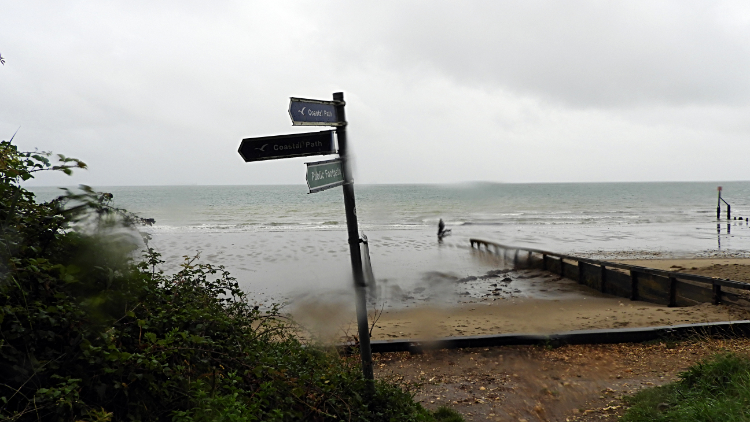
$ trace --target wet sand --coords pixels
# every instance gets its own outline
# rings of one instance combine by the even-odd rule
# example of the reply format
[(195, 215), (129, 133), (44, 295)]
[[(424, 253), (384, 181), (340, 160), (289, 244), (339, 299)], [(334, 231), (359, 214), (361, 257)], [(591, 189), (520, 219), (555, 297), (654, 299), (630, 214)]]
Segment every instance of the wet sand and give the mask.
[[(502, 270), (474, 278), (450, 281), (456, 290), (449, 300), (433, 303), (411, 297), (404, 306), (387, 308), (384, 303), (370, 309), (370, 322), (374, 324), (372, 335), (374, 340), (405, 339), (426, 339), (453, 336), (484, 335), (511, 333), (545, 334), (576, 330), (656, 326), (750, 319), (750, 310), (731, 306), (706, 304), (676, 308), (606, 295), (555, 275), (535, 270), (516, 271)], [(666, 259), (662, 260), (617, 260), (623, 262), (647, 267), (686, 272), (750, 282), (750, 259)], [(318, 306), (316, 316), (299, 307), (294, 315), (302, 324), (312, 328), (318, 338), (339, 341), (357, 333), (352, 310), (329, 302), (328, 306)]]

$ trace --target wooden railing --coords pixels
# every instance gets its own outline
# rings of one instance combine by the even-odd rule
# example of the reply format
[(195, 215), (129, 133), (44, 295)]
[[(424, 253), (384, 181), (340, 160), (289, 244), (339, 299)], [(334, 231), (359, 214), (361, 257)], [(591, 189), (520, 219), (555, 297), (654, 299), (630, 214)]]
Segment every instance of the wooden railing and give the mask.
[[(566, 278), (574, 279), (580, 283), (609, 294), (657, 303), (664, 303), (670, 306), (687, 306), (697, 303), (710, 302), (716, 304), (724, 302), (750, 306), (750, 296), (745, 292), (750, 291), (750, 284), (737, 281), (656, 269), (620, 263), (578, 257), (531, 248), (517, 247), (479, 239), (470, 239), (471, 247), (501, 255), (505, 260), (509, 260), (508, 253), (514, 251), (512, 258), (514, 266), (524, 266), (555, 272)], [(730, 290), (722, 290), (723, 286)]]

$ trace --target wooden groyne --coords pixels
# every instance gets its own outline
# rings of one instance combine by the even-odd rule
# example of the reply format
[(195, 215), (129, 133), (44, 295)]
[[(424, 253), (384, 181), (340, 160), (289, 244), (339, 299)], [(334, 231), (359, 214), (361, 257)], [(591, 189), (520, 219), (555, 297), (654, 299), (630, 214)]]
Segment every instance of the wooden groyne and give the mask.
[[(671, 306), (689, 306), (701, 303), (725, 303), (750, 307), (750, 284), (736, 281), (682, 273), (579, 257), (536, 249), (511, 246), (479, 239), (470, 239), (472, 248), (499, 256), (516, 268), (534, 268), (555, 273), (611, 295)], [(372, 353), (400, 352), (421, 353), (426, 350), (520, 345), (607, 344), (686, 338), (697, 335), (701, 336), (744, 337), (750, 336), (750, 320), (648, 327), (582, 330), (548, 334), (506, 334), (454, 337), (427, 340), (422, 339), (375, 340), (371, 342)], [(356, 352), (356, 343), (347, 343), (336, 346), (343, 355)]]
[[(724, 338), (746, 337), (750, 336), (750, 320), (687, 324), (666, 326), (608, 329), (579, 330), (542, 335), (538, 334), (505, 334), (453, 337), (429, 340), (411, 339), (387, 340), (371, 340), (372, 353), (401, 352), (422, 353), (428, 350), (491, 347), (517, 345), (561, 346), (568, 344), (600, 344), (633, 343), (671, 339), (677, 340), (697, 336), (704, 338), (711, 336), (718, 336)], [(356, 353), (358, 347), (356, 343), (337, 344), (338, 351), (345, 356)]]
[(517, 247), (479, 239), (470, 239), (471, 247), (497, 255), (519, 268), (534, 268), (552, 272), (607, 294), (643, 301), (671, 306), (689, 306), (701, 303), (723, 303), (750, 306), (750, 284), (737, 281), (662, 270), (632, 265), (578, 257), (530, 248)]

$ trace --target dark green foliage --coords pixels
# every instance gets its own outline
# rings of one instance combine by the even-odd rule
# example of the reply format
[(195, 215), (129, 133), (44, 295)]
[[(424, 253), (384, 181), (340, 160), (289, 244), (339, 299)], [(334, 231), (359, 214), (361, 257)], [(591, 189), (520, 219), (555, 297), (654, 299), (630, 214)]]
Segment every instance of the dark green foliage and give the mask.
[(33, 195), (19, 185), (33, 176), (33, 172), (46, 169), (66, 171), (86, 167), (82, 162), (60, 156), (60, 165), (51, 165), (47, 154), (21, 153), (9, 141), (0, 143), (0, 356), (0, 420), (27, 421), (114, 421), (147, 420), (172, 421), (271, 421), (276, 420), (429, 421), (435, 418), (398, 387), (377, 381), (374, 397), (365, 397), (367, 389), (355, 360), (347, 360), (299, 343), (276, 308), (264, 312), (250, 304), (234, 279), (224, 269), (186, 259), (179, 273), (169, 276), (154, 270), (161, 261), (158, 253), (149, 249), (142, 259), (132, 259), (140, 240), (133, 227), (140, 219), (110, 206), (111, 195), (97, 193), (85, 187), (48, 203), (36, 203)]
[(631, 407), (621, 420), (626, 421), (750, 421), (750, 356), (728, 353), (715, 356), (693, 366), (681, 374), (679, 382), (642, 391), (626, 400)]
[(433, 413), (434, 418), (438, 422), (463, 422), (464, 420), (460, 414), (454, 410), (444, 406), (443, 406)]

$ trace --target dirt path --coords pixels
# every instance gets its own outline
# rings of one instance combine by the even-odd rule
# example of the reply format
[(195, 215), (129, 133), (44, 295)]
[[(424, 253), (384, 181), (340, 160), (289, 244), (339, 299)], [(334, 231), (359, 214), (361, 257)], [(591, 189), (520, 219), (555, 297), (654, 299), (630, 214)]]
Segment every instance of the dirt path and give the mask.
[[(641, 389), (676, 381), (679, 373), (701, 359), (721, 351), (736, 351), (746, 353), (750, 348), (750, 339), (722, 339), (699, 338), (690, 341), (644, 344), (596, 345), (566, 346), (554, 349), (531, 346), (432, 351), (419, 355), (404, 353), (375, 354), (377, 377), (394, 379), (415, 392), (415, 398), (431, 409), (446, 405), (460, 411), (468, 421), (615, 421), (624, 411), (623, 395), (630, 395)], [(718, 277), (750, 282), (750, 264), (736, 260), (726, 262), (673, 260), (650, 260), (642, 265)], [(622, 319), (635, 323), (637, 318), (648, 317), (647, 311), (652, 310), (658, 314), (693, 312), (687, 317), (692, 323), (711, 319), (699, 312), (706, 307), (652, 309), (639, 303), (634, 312), (620, 315)], [(536, 303), (526, 319), (538, 318), (559, 325), (566, 315), (540, 312)], [(619, 306), (595, 311), (602, 324), (610, 323), (607, 312), (626, 311)], [(576, 309), (566, 317), (580, 320), (580, 310)], [(746, 316), (726, 314), (726, 319), (740, 319)], [(651, 319), (661, 325), (664, 317), (660, 315)], [(481, 320), (471, 324), (481, 328)], [(741, 313), (748, 310), (734, 309)], [(627, 307), (633, 303), (622, 303)]]
[(523, 346), (433, 351), (420, 355), (404, 353), (375, 354), (376, 377), (391, 378), (416, 391), (415, 398), (428, 408), (435, 409), (443, 404), (458, 410), (469, 421), (614, 421), (623, 410), (622, 395), (631, 394), (643, 388), (675, 381), (679, 373), (702, 358), (721, 351), (748, 351), (750, 346), (749, 339), (721, 340), (706, 338), (676, 343), (565, 346), (555, 349), (531, 346)]

